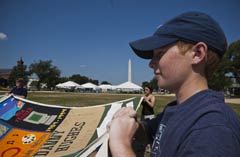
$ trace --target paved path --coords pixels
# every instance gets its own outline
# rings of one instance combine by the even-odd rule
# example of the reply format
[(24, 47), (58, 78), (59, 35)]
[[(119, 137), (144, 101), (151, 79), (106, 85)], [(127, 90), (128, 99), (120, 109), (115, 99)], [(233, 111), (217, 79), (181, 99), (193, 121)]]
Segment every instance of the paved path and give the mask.
[(240, 106), (240, 98), (226, 98), (225, 101), (227, 103), (239, 104)]

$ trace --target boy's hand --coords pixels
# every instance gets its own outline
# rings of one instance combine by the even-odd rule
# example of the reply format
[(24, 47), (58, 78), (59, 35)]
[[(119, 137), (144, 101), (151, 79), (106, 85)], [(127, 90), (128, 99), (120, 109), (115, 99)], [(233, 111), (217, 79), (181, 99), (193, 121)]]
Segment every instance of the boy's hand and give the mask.
[(135, 118), (137, 114), (132, 108), (126, 108), (126, 107), (117, 111), (114, 115), (112, 120), (108, 125), (109, 137), (109, 141), (110, 149), (112, 153), (113, 156), (121, 157), (122, 156), (126, 157), (135, 156), (135, 155), (131, 147), (131, 142), (134, 135), (139, 125), (136, 121)]

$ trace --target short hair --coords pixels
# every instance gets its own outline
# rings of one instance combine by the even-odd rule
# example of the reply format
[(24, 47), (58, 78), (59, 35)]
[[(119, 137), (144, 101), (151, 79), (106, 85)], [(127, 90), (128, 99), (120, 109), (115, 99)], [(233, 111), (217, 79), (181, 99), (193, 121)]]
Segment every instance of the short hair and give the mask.
[[(205, 70), (205, 75), (208, 81), (212, 78), (213, 74), (217, 68), (218, 65), (220, 61), (220, 57), (218, 55), (214, 50), (210, 49), (208, 49), (207, 52), (207, 56)], [(176, 42), (176, 44), (179, 48), (182, 54), (184, 54), (194, 46), (194, 44), (185, 42), (183, 41), (180, 41)]]
[(16, 82), (23, 84), (24, 82), (25, 81), (21, 78), (17, 78), (19, 79), (16, 79)]

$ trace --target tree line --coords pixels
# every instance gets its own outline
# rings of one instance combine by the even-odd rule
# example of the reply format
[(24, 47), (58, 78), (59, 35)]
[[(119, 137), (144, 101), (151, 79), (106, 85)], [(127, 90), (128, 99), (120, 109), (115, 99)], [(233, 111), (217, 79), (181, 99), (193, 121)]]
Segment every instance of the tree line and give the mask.
[[(72, 76), (68, 77), (60, 77), (61, 72), (58, 68), (58, 67), (53, 65), (52, 60), (39, 60), (29, 65), (28, 69), (27, 71), (27, 66), (23, 64), (15, 66), (13, 68), (11, 71), (9, 79), (9, 86), (14, 86), (15, 84), (15, 80), (18, 78), (22, 78), (26, 84), (28, 82), (28, 78), (33, 74), (34, 74), (38, 77), (38, 81), (35, 84), (38, 90), (41, 88), (41, 84), (46, 84), (48, 90), (49, 89), (54, 89), (55, 87), (58, 83), (62, 83), (68, 81), (73, 81), (79, 84), (83, 84), (89, 82), (93, 83), (97, 85), (98, 85), (100, 81), (92, 79), (85, 76), (81, 76), (80, 74), (73, 74)], [(107, 81), (102, 82), (106, 84)]]

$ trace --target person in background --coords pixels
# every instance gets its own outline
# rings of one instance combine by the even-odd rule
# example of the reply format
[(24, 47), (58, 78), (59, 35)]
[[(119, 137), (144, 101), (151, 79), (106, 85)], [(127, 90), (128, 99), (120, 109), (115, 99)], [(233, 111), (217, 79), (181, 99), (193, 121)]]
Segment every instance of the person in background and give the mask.
[(26, 88), (24, 88), (24, 80), (20, 78), (16, 80), (16, 86), (12, 88), (12, 90), (8, 93), (6, 94), (11, 94), (15, 96), (21, 97), (22, 98), (26, 98), (28, 93)]
[[(179, 15), (160, 26), (152, 36), (129, 43), (131, 47), (138, 56), (142, 58), (151, 60), (149, 64), (158, 82), (158, 87), (168, 90), (176, 94), (176, 100), (168, 104), (163, 111), (155, 118), (151, 120), (140, 122), (136, 121), (136, 112), (131, 108), (123, 108), (116, 112), (108, 126), (109, 134), (109, 145), (113, 157), (132, 157), (136, 156), (131, 146), (133, 137), (148, 142), (153, 142), (151, 152), (151, 157), (240, 157), (240, 122), (238, 117), (234, 111), (224, 102), (224, 95), (208, 88), (208, 82), (217, 66), (224, 54), (227, 48), (227, 42), (225, 34), (217, 22), (211, 17), (203, 12), (191, 11)], [(139, 132), (139, 136), (135, 135)]]
[[(147, 120), (151, 120), (151, 119), (155, 118), (154, 110), (155, 102), (155, 97), (152, 93), (152, 87), (151, 89), (150, 85), (145, 85), (144, 87), (144, 91), (145, 95), (143, 100), (141, 104), (142, 106), (142, 110), (141, 121)], [(143, 154), (146, 150), (146, 152), (150, 153), (151, 149), (151, 145), (149, 144), (146, 145), (142, 145), (142, 152)]]
[(142, 106), (142, 111), (141, 120), (152, 119), (155, 117), (154, 111), (155, 101), (155, 97), (152, 93), (152, 89), (149, 85), (145, 85), (144, 87), (144, 91), (145, 95), (143, 100), (141, 104)]

